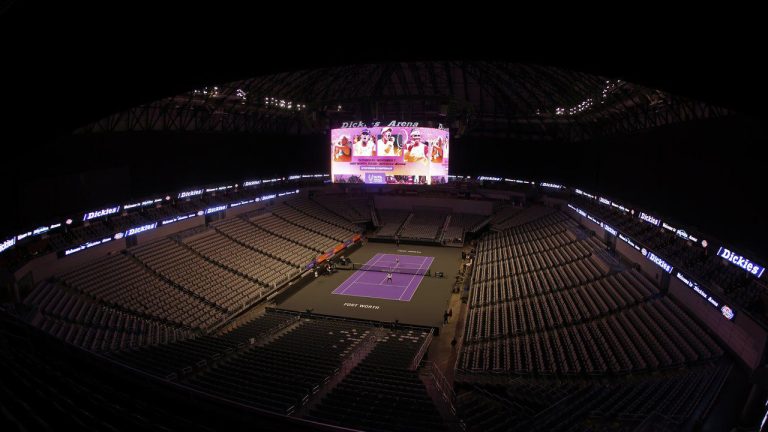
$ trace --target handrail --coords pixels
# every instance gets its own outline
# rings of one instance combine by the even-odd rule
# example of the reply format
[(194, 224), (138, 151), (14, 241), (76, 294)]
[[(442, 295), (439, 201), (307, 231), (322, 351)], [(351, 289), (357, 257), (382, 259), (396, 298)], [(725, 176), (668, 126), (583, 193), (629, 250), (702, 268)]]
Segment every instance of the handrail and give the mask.
[(416, 370), (421, 362), (421, 361), (433, 338), (434, 329), (430, 329), (428, 334), (419, 350), (415, 355), (408, 370)]
[(434, 379), (436, 385), (445, 399), (447, 401), (453, 406), (456, 400), (456, 396), (454, 391), (446, 377), (433, 361), (424, 361), (425, 371), (427, 375), (431, 375)]
[(457, 419), (456, 424), (461, 431), (466, 430), (466, 426), (457, 415), (456, 402), (456, 395), (454, 391), (451, 387), (447, 379), (439, 368), (431, 361), (424, 361), (425, 368), (422, 371), (425, 378), (430, 380), (440, 394), (441, 398), (439, 401), (433, 401), (441, 404), (443, 409)]

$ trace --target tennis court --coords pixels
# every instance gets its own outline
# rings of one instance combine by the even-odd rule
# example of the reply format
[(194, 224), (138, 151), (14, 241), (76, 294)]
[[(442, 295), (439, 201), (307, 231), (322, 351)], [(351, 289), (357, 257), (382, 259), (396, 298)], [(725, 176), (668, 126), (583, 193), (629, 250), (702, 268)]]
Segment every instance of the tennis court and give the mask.
[[(343, 282), (332, 294), (402, 301), (407, 302), (411, 300), (432, 263), (435, 257), (390, 254), (384, 253), (377, 253), (363, 265), (362, 270), (358, 270)], [(392, 268), (392, 281), (387, 281), (387, 271)]]

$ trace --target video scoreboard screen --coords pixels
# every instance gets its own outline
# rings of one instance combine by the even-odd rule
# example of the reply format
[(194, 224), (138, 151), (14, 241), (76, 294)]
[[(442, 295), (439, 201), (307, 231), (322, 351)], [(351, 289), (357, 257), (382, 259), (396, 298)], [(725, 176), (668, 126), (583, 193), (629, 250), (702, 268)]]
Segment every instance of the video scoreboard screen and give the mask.
[(333, 183), (402, 184), (443, 184), (448, 182), (449, 152), (449, 130), (441, 128), (437, 129), (414, 126), (386, 126), (363, 127), (355, 124), (360, 127), (346, 127), (331, 130), (331, 169)]

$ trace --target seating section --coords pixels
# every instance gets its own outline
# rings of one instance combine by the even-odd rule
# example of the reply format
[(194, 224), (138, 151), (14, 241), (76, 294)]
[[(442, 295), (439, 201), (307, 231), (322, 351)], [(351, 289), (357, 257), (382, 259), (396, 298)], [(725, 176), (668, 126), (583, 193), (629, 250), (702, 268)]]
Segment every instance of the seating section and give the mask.
[(509, 229), (519, 225), (522, 225), (534, 220), (541, 218), (549, 214), (555, 213), (554, 209), (548, 207), (534, 206), (525, 209), (516, 207), (503, 207), (495, 214), (490, 223), (493, 230), (501, 231)]
[(340, 370), (341, 362), (354, 348), (371, 333), (372, 329), (369, 325), (345, 321), (315, 319), (307, 320), (278, 339), (263, 346), (253, 346), (233, 357), (225, 359), (214, 367), (192, 377), (185, 383), (195, 388), (234, 401), (270, 411), (284, 414), (293, 412), (308, 400), (309, 396), (318, 390), (320, 385)]
[(401, 238), (425, 240), (436, 240), (444, 226), (449, 210), (444, 211), (428, 209), (415, 209), (411, 217), (406, 220), (399, 234)]
[[(610, 275), (600, 280), (570, 289), (541, 293), (528, 293), (523, 286), (519, 289), (499, 283), (480, 285), (488, 288), (474, 292), (479, 295), (473, 299), (468, 318), (472, 333), (467, 340), (479, 340), (499, 335), (520, 334), (570, 325), (610, 314), (645, 301), (656, 294), (655, 287), (637, 281), (643, 277), (633, 271), (623, 274), (619, 273)], [(480, 298), (480, 294), (486, 294), (485, 298)]]
[(417, 371), (408, 370), (412, 360), (422, 346), (428, 333), (414, 330), (402, 330), (391, 332), (380, 340), (368, 356), (311, 411), (311, 419), (326, 423), (330, 423), (362, 430), (379, 431), (421, 431), (446, 430), (443, 421), (419, 377)]
[(327, 209), (314, 201), (304, 197), (299, 197), (285, 202), (286, 205), (307, 215), (354, 233), (360, 231), (359, 227)]
[[(673, 307), (667, 298), (643, 303), (611, 315), (548, 330), (535, 330), (509, 337), (493, 333), (496, 320), (504, 320), (504, 313), (497, 307), (475, 319), (473, 324), (478, 330), (489, 325), (490, 329), (473, 333), (473, 339), (483, 341), (464, 343), (458, 367), (467, 371), (492, 371), (512, 373), (520, 375), (587, 375), (635, 373), (685, 365), (718, 358), (724, 354), (715, 341), (689, 320), (682, 321), (670, 317)], [(522, 310), (524, 314), (534, 315), (531, 310)], [(536, 310), (537, 320), (543, 319)], [(490, 337), (474, 336), (494, 334)]]
[(497, 228), (499, 230), (503, 230), (505, 221), (509, 220), (519, 213), (523, 211), (523, 208), (519, 207), (509, 206), (502, 206), (496, 210), (491, 218), (490, 223), (491, 227)]
[[(210, 261), (235, 273), (256, 281), (263, 287), (274, 287), (281, 285), (300, 273), (300, 266), (278, 258), (266, 252), (247, 246), (215, 231), (209, 231), (205, 234), (183, 243)], [(277, 242), (271, 248), (276, 247)]]
[(449, 222), (442, 235), (444, 241), (452, 243), (462, 243), (466, 232), (474, 231), (484, 222), (490, 217), (476, 214), (456, 213), (452, 213), (449, 218)]
[(135, 351), (114, 353), (108, 354), (112, 359), (129, 366), (164, 378), (190, 372), (193, 366), (204, 366), (225, 354), (233, 353), (237, 344), (211, 336), (204, 336), (183, 341), (152, 347), (146, 347)]
[(397, 235), (402, 225), (410, 215), (410, 211), (398, 210), (382, 209), (377, 211), (379, 212), (381, 226), (376, 233), (377, 236), (388, 237), (393, 237)]
[(240, 310), (265, 294), (265, 286), (206, 259), (171, 239), (164, 239), (157, 242), (135, 248), (130, 251), (133, 255), (150, 269), (184, 291), (206, 303), (223, 310), (226, 314)]
[(126, 215), (112, 219), (111, 224), (114, 231), (119, 232), (123, 232), (131, 228), (138, 227), (153, 222), (150, 220), (145, 218), (142, 214), (138, 213), (131, 213)]
[(215, 229), (234, 241), (272, 258), (289, 264), (297, 268), (303, 268), (317, 256), (317, 252), (305, 246), (296, 243), (260, 228), (239, 218), (230, 218), (211, 224)]
[(110, 353), (109, 357), (121, 363), (148, 373), (162, 377), (178, 377), (191, 372), (195, 368), (204, 367), (228, 355), (232, 355), (239, 349), (282, 328), (296, 320), (294, 315), (275, 313), (267, 313), (221, 336), (206, 336), (169, 343), (157, 346), (144, 347), (128, 352)]
[(78, 226), (63, 232), (57, 234), (51, 237), (53, 245), (59, 250), (64, 248), (68, 245), (78, 245), (90, 241), (111, 237), (115, 234), (103, 220), (93, 220), (84, 225)]
[(35, 307), (39, 315), (33, 319), (32, 324), (49, 333), (67, 342), (85, 349), (98, 352), (134, 349), (141, 346), (161, 344), (189, 338), (194, 334), (188, 330), (172, 327), (156, 321), (143, 319), (131, 314), (98, 304), (81, 295), (74, 294), (54, 283), (44, 282), (24, 301), (26, 305)]
[(278, 205), (273, 209), (273, 214), (282, 219), (290, 223), (334, 240), (336, 243), (343, 242), (350, 239), (355, 233), (361, 231), (357, 227), (351, 224), (339, 216), (332, 213), (307, 199), (308, 200), (285, 202)]
[(649, 224), (615, 209), (602, 206), (584, 198), (573, 198), (575, 205), (609, 224), (649, 248), (675, 266), (685, 270), (700, 281), (706, 281), (708, 287), (725, 296), (735, 305), (764, 315), (762, 308), (761, 296), (768, 296), (768, 286), (762, 281), (749, 275), (737, 267), (725, 265), (723, 259), (701, 247), (695, 245), (666, 229)]
[(294, 224), (274, 215), (268, 215), (255, 218), (249, 220), (250, 223), (265, 231), (277, 236), (288, 240), (312, 250), (319, 254), (332, 247), (337, 243), (334, 239)]
[[(471, 385), (457, 397), (458, 412), (469, 431), (504, 430), (558, 430), (571, 431), (612, 429), (619, 420), (621, 425), (655, 425), (650, 430), (676, 430), (690, 418), (697, 407), (709, 404), (727, 376), (727, 368), (714, 365), (723, 362), (723, 351), (715, 341), (680, 308), (639, 271), (630, 269), (604, 253), (604, 247), (559, 213), (521, 211), (507, 221), (514, 227), (486, 235), (477, 245), (471, 282), (464, 339), (456, 365), (456, 380), (460, 386)], [(482, 386), (482, 377), (518, 377), (493, 387)]]
[(81, 268), (59, 276), (59, 280), (68, 287), (96, 301), (109, 306), (130, 311), (140, 316), (144, 316), (176, 325), (192, 328), (206, 328), (222, 320), (226, 314), (222, 309), (198, 296), (160, 277), (137, 261), (126, 255), (120, 254), (104, 258)]
[(180, 211), (171, 206), (163, 206), (161, 207), (151, 207), (144, 210), (144, 214), (147, 219), (151, 221), (155, 221), (160, 220), (173, 218)]
[(363, 223), (371, 221), (371, 210), (372, 204), (370, 199), (366, 197), (347, 196), (348, 195), (327, 195), (317, 196), (312, 200), (319, 205), (353, 223)]
[[(188, 331), (212, 329), (243, 309), (261, 300), (272, 290), (286, 283), (301, 272), (318, 255), (351, 238), (359, 229), (351, 223), (308, 199), (298, 199), (292, 204), (281, 203), (274, 209), (279, 216), (263, 210), (254, 213), (252, 219), (230, 218), (187, 230), (169, 238), (132, 248), (123, 253), (108, 256), (77, 269), (56, 276), (56, 282), (62, 285), (51, 289), (49, 294), (30, 299), (30, 307), (45, 300), (45, 313), (38, 324), (69, 341), (92, 350), (123, 350), (154, 343), (172, 341), (188, 337)], [(129, 227), (146, 220), (140, 214), (131, 214), (111, 221), (112, 230), (119, 223)], [(104, 221), (96, 221), (80, 230), (93, 230), (103, 225)], [(161, 212), (162, 207), (146, 210)], [(91, 303), (86, 307), (79, 302)]]
[(610, 266), (594, 252), (602, 248), (599, 243), (575, 230), (574, 223), (560, 213), (535, 212), (539, 219), (519, 212), (516, 218), (530, 221), (506, 231), (488, 234), (478, 246), (472, 275), (465, 335), (457, 366), (460, 373), (499, 372), (526, 376), (627, 374), (685, 365), (719, 358), (724, 353), (715, 341), (669, 299), (662, 296), (651, 282), (636, 270), (625, 270), (617, 262)]
[(220, 338), (224, 339), (237, 344), (241, 347), (241, 344), (252, 344), (269, 337), (280, 330), (292, 324), (296, 324), (299, 320), (299, 317), (293, 314), (288, 314), (276, 312), (268, 312), (260, 316), (221, 335)]
[[(670, 371), (664, 375), (645, 379), (623, 379), (600, 384), (568, 383), (548, 381), (517, 381), (506, 386), (474, 386), (457, 397), (458, 413), (466, 425), (469, 432), (490, 431), (524, 431), (537, 430), (560, 431), (633, 430), (642, 423), (646, 430), (682, 430), (683, 426), (694, 414), (698, 406), (707, 406), (717, 394), (730, 371), (730, 367), (706, 365), (691, 369)], [(619, 423), (624, 429), (615, 429)]]
[(456, 400), (458, 414), (463, 421), (468, 431), (475, 432), (488, 430), (493, 431), (519, 430), (521, 426), (535, 423), (532, 418), (545, 410), (584, 388), (584, 384), (573, 382), (536, 381), (528, 380), (524, 382), (519, 380), (506, 386), (496, 385), (473, 385), (470, 389), (459, 390)]
[[(66, 430), (88, 431), (161, 430), (209, 431), (214, 425), (213, 421), (202, 424), (191, 418), (188, 405), (169, 401), (161, 405), (149, 402), (146, 394), (138, 396), (135, 390), (106, 380), (103, 375), (95, 376), (89, 365), (74, 361), (68, 356), (59, 355), (60, 351), (40, 352), (40, 347), (25, 341), (19, 343), (18, 336), (20, 329), (8, 327), (4, 322), (0, 331), (0, 421), (3, 431)], [(50, 340), (45, 342), (45, 349), (52, 349)]]

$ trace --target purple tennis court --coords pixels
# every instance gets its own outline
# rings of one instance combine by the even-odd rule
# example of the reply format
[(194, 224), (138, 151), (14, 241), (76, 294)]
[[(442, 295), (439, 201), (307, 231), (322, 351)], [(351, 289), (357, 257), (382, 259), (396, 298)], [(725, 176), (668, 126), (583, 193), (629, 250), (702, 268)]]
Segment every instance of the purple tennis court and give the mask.
[[(420, 274), (392, 273), (392, 282), (387, 282), (387, 272), (358, 270), (354, 273), (332, 292), (333, 294), (403, 301), (407, 302), (411, 300), (424, 276)], [(425, 272), (432, 264), (434, 257), (403, 255), (378, 253), (363, 265), (367, 267), (400, 269), (416, 273)]]

